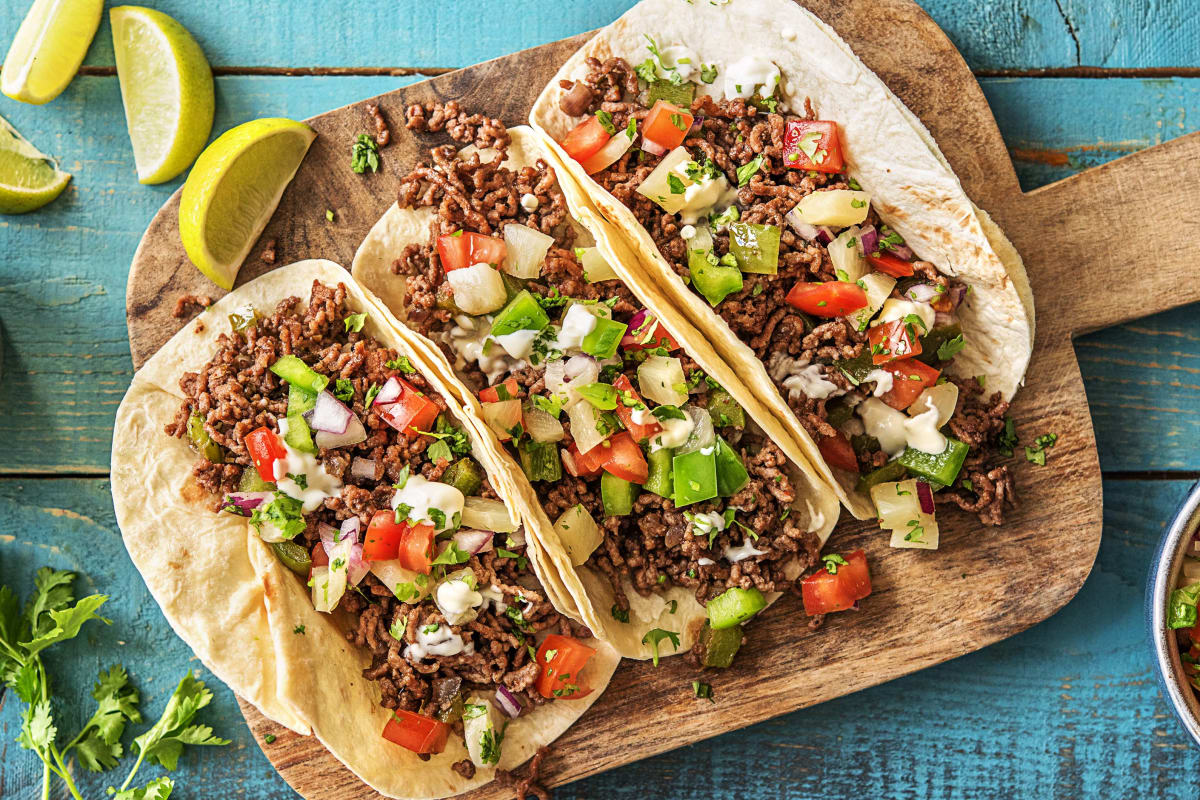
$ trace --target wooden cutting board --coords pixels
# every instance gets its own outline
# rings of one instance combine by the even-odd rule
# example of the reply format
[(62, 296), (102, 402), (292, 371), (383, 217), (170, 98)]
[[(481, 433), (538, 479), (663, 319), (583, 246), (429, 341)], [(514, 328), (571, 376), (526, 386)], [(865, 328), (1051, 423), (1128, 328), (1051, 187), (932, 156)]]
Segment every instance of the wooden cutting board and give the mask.
[[(928, 126), (976, 203), (993, 214), (1025, 258), (1037, 302), (1037, 347), (1013, 412), (1023, 443), (1049, 431), (1060, 435), (1045, 467), (1020, 464), (1016, 471), (1021, 506), (1001, 529), (982, 527), (973, 516), (946, 511), (939, 551), (891, 550), (886, 535), (845, 515), (830, 545), (837, 550), (865, 547), (873, 568), (874, 592), (861, 612), (830, 615), (821, 631), (810, 631), (798, 600), (787, 596), (757, 619), (733, 669), (702, 675), (714, 688), (716, 704), (692, 699), (690, 683), (698, 676), (676, 657), (655, 668), (647, 662), (625, 662), (599, 702), (555, 745), (542, 773), (553, 786), (868, 687), (973, 651), (1026, 629), (1060, 609), (1085, 582), (1099, 545), (1102, 519), (1101, 477), (1086, 399), (1072, 344), (1074, 335), (1200, 300), (1200, 282), (1192, 278), (1200, 189), (1179, 175), (1200, 162), (1200, 133), (1183, 137), (1029, 193), (1023, 193), (985, 98), (959, 53), (932, 20), (911, 0), (805, 0), (804, 4), (832, 26)], [(430, 145), (402, 131), (403, 108), (428, 99), (457, 99), (465, 106), (518, 125), (555, 69), (587, 38), (585, 34), (444, 75), (376, 98), (391, 123), (393, 143), (383, 151), (380, 174), (360, 176), (349, 171), (349, 146), (357, 133), (373, 130), (361, 102), (308, 120), (320, 134), (240, 274), (240, 284), (271, 268), (258, 258), (266, 242), (277, 241), (276, 265), (318, 256), (349, 265), (357, 245), (392, 201), (398, 180)], [(179, 295), (221, 293), (187, 261), (177, 234), (178, 192), (153, 219), (134, 257), (127, 290), (127, 314), (133, 362), (138, 367), (184, 323), (171, 315)], [(309, 800), (376, 797), (311, 737), (299, 737), (266, 720), (245, 702), (242, 710), (259, 740), (269, 732), (278, 738), (263, 750), (285, 779)], [(491, 786), (467, 795), (479, 799), (512, 796)], [(337, 209), (334, 223), (326, 221), (325, 208)]]

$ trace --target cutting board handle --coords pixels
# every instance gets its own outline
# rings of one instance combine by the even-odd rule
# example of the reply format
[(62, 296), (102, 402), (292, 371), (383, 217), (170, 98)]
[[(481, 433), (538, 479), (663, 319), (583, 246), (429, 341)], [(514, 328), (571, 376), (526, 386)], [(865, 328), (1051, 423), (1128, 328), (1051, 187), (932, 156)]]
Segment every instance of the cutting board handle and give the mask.
[(1053, 306), (1038, 304), (1038, 334), (1060, 332), (1076, 335), (1200, 301), (1200, 184), (1195, 167), (1200, 164), (1200, 133), (1193, 133), (1130, 155), (1028, 193), (1016, 205), (1018, 212), (1044, 221), (1031, 227), (1042, 231), (1040, 240), (1016, 243), (1031, 264), (1037, 298), (1054, 298)]

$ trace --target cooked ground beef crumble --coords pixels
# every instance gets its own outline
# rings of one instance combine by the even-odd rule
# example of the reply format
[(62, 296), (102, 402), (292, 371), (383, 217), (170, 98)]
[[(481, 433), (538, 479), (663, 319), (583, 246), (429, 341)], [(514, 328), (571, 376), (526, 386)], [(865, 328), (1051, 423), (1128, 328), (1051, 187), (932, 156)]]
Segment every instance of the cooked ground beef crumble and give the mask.
[[(305, 516), (306, 528), (293, 540), (311, 551), (321, 546), (320, 524), (338, 527), (343, 520), (356, 515), (364, 530), (377, 510), (389, 510), (395, 483), (406, 468), (431, 480), (439, 478), (449, 463), (444, 458), (433, 464), (426, 455), (433, 438), (401, 434), (364, 405), (369, 386), (381, 386), (392, 376), (403, 378), (444, 409), (445, 401), (419, 373), (390, 367), (400, 354), (363, 333), (347, 332), (343, 321), (348, 314), (345, 285), (330, 287), (314, 281), (308, 304), (290, 296), (242, 331), (221, 335), (213, 357), (197, 372), (184, 374), (179, 382), (186, 398), (166, 433), (188, 440), (188, 420), (194, 413), (202, 417), (204, 430), (222, 450), (221, 464), (198, 457), (192, 472), (202, 488), (219, 495), (236, 490), (245, 470), (255, 470), (243, 437), (263, 424), (275, 430), (287, 411), (288, 385), (268, 369), (281, 355), (295, 354), (322, 375), (352, 382), (355, 397), (348, 404), (365, 426), (368, 438), (356, 445), (318, 452), (322, 466), (344, 483), (338, 495), (327, 498), (317, 511)], [(505, 686), (518, 697), (526, 710), (547, 702), (532, 686), (540, 671), (527, 646), (537, 632), (553, 629), (589, 639), (591, 633), (554, 611), (525, 560), (500, 556), (494, 551), (476, 555), (453, 569), (470, 568), (480, 586), (497, 588), (505, 604), (522, 612), (515, 617), (486, 602), (476, 620), (449, 628), (474, 648), (455, 656), (404, 657), (406, 647), (415, 643), (420, 626), (448, 624), (431, 598), (403, 603), (371, 572), (340, 603), (355, 622), (346, 639), (372, 653), (372, 663), (363, 676), (379, 683), (384, 707), (436, 715), (449, 711), (460, 691)], [(354, 458), (370, 459), (376, 467), (371, 477), (357, 477), (349, 468)], [(497, 498), (485, 477), (481, 494)]]

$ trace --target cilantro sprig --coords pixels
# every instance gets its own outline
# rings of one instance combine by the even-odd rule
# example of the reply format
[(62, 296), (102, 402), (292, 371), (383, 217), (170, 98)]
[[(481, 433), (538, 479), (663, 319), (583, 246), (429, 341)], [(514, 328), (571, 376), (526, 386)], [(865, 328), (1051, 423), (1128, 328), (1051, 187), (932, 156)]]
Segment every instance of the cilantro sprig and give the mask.
[[(97, 613), (109, 597), (96, 593), (75, 601), (74, 592), (75, 573), (43, 567), (35, 575), (34, 590), (22, 609), (16, 594), (7, 586), (0, 586), (0, 679), (26, 707), (22, 710), (18, 745), (35, 753), (43, 763), (43, 797), (49, 797), (52, 775), (62, 781), (73, 800), (83, 800), (67, 765), (72, 750), (82, 768), (98, 773), (116, 767), (125, 752), (121, 740), (127, 724), (142, 722), (138, 694), (120, 663), (100, 671), (91, 693), (97, 707), (76, 735), (60, 748), (58, 744), (60, 731), (54, 717), (50, 679), (41, 655), (48, 648), (77, 637), (85, 623), (94, 620), (112, 624)], [(139, 756), (119, 790), (109, 788), (114, 800), (168, 800), (175, 783), (166, 776), (155, 778), (142, 787), (129, 787), (145, 759), (174, 771), (185, 745), (224, 745), (230, 742), (215, 736), (209, 726), (192, 723), (197, 712), (211, 701), (213, 695), (189, 671), (170, 699), (161, 718), (150, 729), (133, 740)]]

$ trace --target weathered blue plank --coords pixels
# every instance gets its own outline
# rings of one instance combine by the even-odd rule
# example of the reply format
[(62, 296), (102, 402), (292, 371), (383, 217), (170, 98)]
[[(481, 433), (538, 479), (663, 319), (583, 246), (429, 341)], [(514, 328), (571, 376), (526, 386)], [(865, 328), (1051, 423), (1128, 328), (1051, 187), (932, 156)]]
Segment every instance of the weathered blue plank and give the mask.
[[(462, 10), (458, 4), (410, 0), (382, 3), (371, 0), (324, 0), (304, 4), (306, 13), (297, 13), (296, 3), (283, 0), (248, 5), (241, 0), (163, 0), (153, 5), (179, 19), (199, 39), (213, 65), (292, 67), (334, 66), (439, 67), (462, 66), (599, 27), (609, 22), (634, 3), (630, 0), (604, 0), (548, 5), (538, 0), (510, 0)], [(1082, 0), (925, 0), (922, 4), (958, 46), (973, 68), (985, 70), (1057, 68), (1084, 65), (1104, 67), (1195, 67), (1200, 23), (1189, 0), (1138, 0), (1123, 3)], [(0, 42), (9, 42), (29, 4), (26, 0), (12, 0), (0, 7)], [(114, 63), (110, 29), (105, 19), (85, 63), (110, 66)]]
[[(116, 78), (81, 77), (51, 106), (31, 107), (4, 99), (0, 113), (76, 176), (64, 194), (49, 207), (30, 215), (0, 217), (4, 265), (0, 272), (0, 317), (4, 322), (4, 380), (0, 382), (0, 440), (6, 444), (6, 457), (0, 472), (107, 472), (112, 420), (132, 373), (124, 314), (124, 295), (128, 267), (145, 226), (182, 180), (151, 188), (137, 184)], [(374, 77), (304, 78), (224, 78), (217, 80), (217, 109), (214, 134), (254, 117), (280, 115), (301, 118), (411, 82), (417, 78)]]
[[(998, 799), (1152, 796), (1166, 800), (1193, 799), (1200, 756), (1162, 703), (1152, 675), (1140, 610), (1148, 563), (1165, 518), (1188, 487), (1183, 481), (1106, 482), (1105, 532), (1096, 567), (1079, 596), (1056, 617), (1017, 637), (937, 668), (575, 784), (556, 794), (562, 800), (600, 797), (635, 800), (651, 795), (667, 800), (757, 798), (871, 797), (931, 800), (983, 797)], [(0, 539), (0, 582), (27, 588), (33, 569), (44, 564), (81, 571), (80, 593), (98, 591), (113, 594), (105, 612), (113, 626), (90, 625), (82, 640), (51, 652), (50, 664), (65, 728), (72, 728), (91, 706), (87, 693), (98, 669), (120, 659), (144, 696), (144, 708), (157, 714), (180, 675), (190, 667), (205, 672), (164, 621), (121, 547), (104, 479), (0, 480), (0, 517), (8, 522)], [(177, 775), (181, 797), (294, 798), (251, 740), (229, 691), (217, 685), (217, 700), (203, 713), (220, 734), (235, 741), (228, 749), (185, 755)], [(6, 798), (33, 800), (41, 776), (33, 756), (14, 747), (17, 704), (8, 699), (0, 710), (0, 785)], [(102, 798), (105, 781), (87, 773), (81, 783), (86, 797)]]
[[(0, 317), (4, 322), (4, 380), (0, 382), (0, 440), (8, 446), (0, 472), (57, 471), (103, 473), (107, 468), (112, 419), (131, 372), (123, 313), (123, 297), (128, 265), (144, 227), (178, 182), (161, 188), (137, 185), (114, 77), (87, 77), (77, 80), (56, 103), (38, 108), (0, 100), (0, 112), (77, 175), (72, 185), (56, 203), (33, 215), (0, 218), (5, 264), (0, 273)], [(1004, 134), (1014, 150), (1023, 184), (1029, 188), (1194, 129), (1200, 104), (1200, 80), (985, 79), (983, 83)], [(1180, 336), (1200, 336), (1190, 311), (1137, 323), (1137, 337), (1109, 331), (1084, 340), (1081, 358), (1094, 404), (1105, 468), (1200, 468), (1194, 419), (1200, 391), (1172, 350), (1148, 349), (1154, 341), (1182, 343)], [(255, 116), (280, 115), (303, 117), (405, 84), (417, 78), (373, 77), (219, 77), (216, 132)], [(1136, 416), (1131, 427), (1123, 415), (1133, 392), (1137, 407), (1159, 410)], [(1094, 349), (1118, 340), (1124, 354), (1112, 361)], [(1180, 447), (1152, 451), (1136, 445), (1143, 440), (1179, 442)], [(1119, 109), (1111, 114), (1089, 113), (1094, 108)]]

